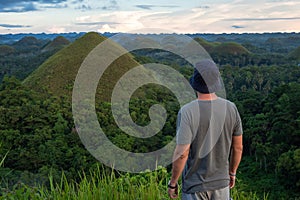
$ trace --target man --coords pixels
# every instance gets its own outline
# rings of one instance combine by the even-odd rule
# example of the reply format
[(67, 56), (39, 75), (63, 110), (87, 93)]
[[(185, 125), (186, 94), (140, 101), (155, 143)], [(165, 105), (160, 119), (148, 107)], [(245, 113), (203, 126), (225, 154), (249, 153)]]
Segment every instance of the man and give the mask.
[(206, 59), (199, 62), (195, 65), (194, 73), (190, 80), (191, 85), (197, 93), (197, 99), (187, 104), (181, 108), (178, 114), (176, 141), (177, 144), (175, 149), (173, 158), (172, 175), (168, 185), (168, 193), (171, 198), (178, 198), (178, 179), (182, 173), (182, 200), (198, 200), (202, 199), (213, 200), (226, 200), (230, 199), (229, 188), (234, 188), (236, 172), (242, 156), (242, 126), (240, 117), (236, 106), (231, 102), (217, 96), (215, 92), (221, 89), (221, 77), (217, 66), (212, 60)]

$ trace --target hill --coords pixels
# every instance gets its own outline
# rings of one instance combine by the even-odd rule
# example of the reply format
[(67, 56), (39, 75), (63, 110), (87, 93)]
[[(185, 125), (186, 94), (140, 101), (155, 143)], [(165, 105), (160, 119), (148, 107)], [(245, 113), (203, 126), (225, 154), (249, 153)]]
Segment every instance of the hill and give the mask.
[(38, 51), (49, 42), (48, 38), (47, 40), (36, 39), (38, 38), (31, 36), (27, 36), (25, 37), (24, 37), (20, 40), (11, 45), (13, 47), (16, 49), (16, 52), (26, 54), (36, 52)]
[(232, 56), (239, 55), (245, 55), (250, 54), (249, 50), (248, 50), (243, 46), (242, 45), (235, 42), (210, 42), (202, 38), (195, 38), (194, 40), (198, 42), (207, 52), (211, 54), (214, 54), (226, 56), (234, 55)]
[(59, 36), (57, 37), (43, 48), (43, 51), (46, 51), (60, 49), (70, 44), (70, 41), (64, 37), (63, 36)]
[(222, 44), (218, 45), (214, 48), (212, 53), (223, 55), (235, 55), (233, 56), (242, 55), (246, 55), (251, 53), (246, 49), (246, 48), (239, 44), (234, 42), (227, 42), (223, 43), (220, 43)]
[(209, 42), (202, 38), (195, 38), (194, 40), (198, 42), (208, 53), (212, 53), (215, 47), (221, 44), (218, 42)]
[(14, 44), (14, 45), (18, 46), (29, 45), (37, 45), (39, 42), (39, 40), (32, 36), (27, 36), (23, 38)]
[[(94, 32), (90, 32), (81, 37), (68, 46), (59, 51), (47, 60), (35, 71), (25, 79), (23, 83), (33, 89), (40, 92), (47, 91), (57, 96), (63, 96), (65, 95), (69, 98), (71, 98), (74, 82), (78, 71), (82, 63), (88, 54), (99, 44), (106, 39), (106, 38)], [(106, 101), (110, 100), (112, 89), (122, 75), (131, 68), (137, 66), (138, 64), (130, 54), (126, 54), (115, 60), (109, 67), (108, 67), (99, 81), (100, 85), (98, 85), (97, 93), (97, 97)]]
[(0, 45), (0, 56), (5, 56), (11, 54), (15, 52), (15, 49), (13, 47), (6, 45)]

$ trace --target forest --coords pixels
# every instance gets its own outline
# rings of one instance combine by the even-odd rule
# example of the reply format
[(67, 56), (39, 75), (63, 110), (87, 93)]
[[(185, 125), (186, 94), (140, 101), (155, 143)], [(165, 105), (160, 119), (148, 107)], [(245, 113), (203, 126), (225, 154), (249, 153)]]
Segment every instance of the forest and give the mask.
[[(49, 68), (56, 58), (65, 53), (74, 53), (67, 58), (80, 57), (71, 49), (83, 45), (86, 34), (73, 42), (59, 35), (54, 39), (37, 39), (32, 36), (23, 38), (15, 43), (0, 45), (0, 190), (0, 199), (92, 199), (96, 197), (103, 199), (166, 199), (166, 185), (170, 175), (171, 166), (161, 167), (156, 171), (137, 174), (122, 173), (104, 166), (85, 149), (76, 131), (71, 110), (70, 94), (61, 90), (59, 95), (51, 91), (51, 87), (28, 82), (36, 79), (30, 77), (33, 71), (35, 76), (43, 74), (36, 69)], [(300, 71), (300, 35), (291, 37), (282, 37), (270, 34), (268, 38), (260, 39), (258, 44), (249, 44), (248, 39), (231, 40), (223, 36), (210, 41), (195, 36), (195, 41), (202, 45), (218, 65), (226, 88), (226, 97), (237, 105), (243, 124), (244, 149), (242, 162), (237, 173), (237, 186), (231, 193), (234, 199), (300, 199)], [(148, 152), (155, 151), (171, 141), (175, 137), (177, 113), (180, 107), (173, 93), (158, 85), (148, 85), (137, 90), (130, 102), (130, 114), (133, 121), (140, 125), (147, 125), (150, 120), (148, 113), (151, 105), (159, 103), (166, 108), (168, 115), (164, 128), (156, 135), (147, 139), (136, 138), (123, 133), (116, 124), (111, 112), (111, 103), (106, 101), (97, 102), (96, 107), (98, 121), (109, 139), (120, 148), (133, 152)], [(188, 79), (194, 70), (190, 64), (172, 54), (154, 50), (131, 52), (135, 60), (140, 64), (151, 63), (161, 63), (172, 67)], [(289, 41), (297, 41), (299, 45), (289, 45)], [(108, 196), (116, 190), (119, 196)], [(148, 197), (141, 195), (146, 193)], [(92, 46), (86, 48), (91, 50)], [(65, 89), (69, 89), (66, 84)]]

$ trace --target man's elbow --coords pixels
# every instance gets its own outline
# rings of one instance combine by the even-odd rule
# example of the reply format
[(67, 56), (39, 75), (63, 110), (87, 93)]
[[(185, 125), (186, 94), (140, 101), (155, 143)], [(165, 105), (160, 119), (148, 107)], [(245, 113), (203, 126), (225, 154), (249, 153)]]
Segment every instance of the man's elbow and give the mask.
[(236, 145), (232, 147), (233, 151), (236, 153), (242, 154), (243, 150), (243, 145), (242, 144), (240, 145)]

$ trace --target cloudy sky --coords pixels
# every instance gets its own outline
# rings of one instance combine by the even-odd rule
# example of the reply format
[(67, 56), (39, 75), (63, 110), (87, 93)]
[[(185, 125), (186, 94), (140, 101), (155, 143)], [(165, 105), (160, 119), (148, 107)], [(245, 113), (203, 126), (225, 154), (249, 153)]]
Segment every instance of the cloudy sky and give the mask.
[(145, 29), (149, 32), (203, 33), (222, 33), (263, 32), (300, 32), (300, 0), (0, 0), (0, 34), (11, 33), (41, 33), (39, 32), (53, 33), (89, 31), (108, 32), (139, 32), (140, 29)]

